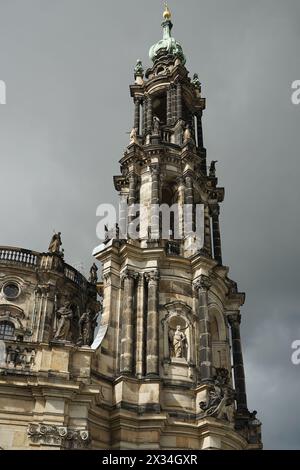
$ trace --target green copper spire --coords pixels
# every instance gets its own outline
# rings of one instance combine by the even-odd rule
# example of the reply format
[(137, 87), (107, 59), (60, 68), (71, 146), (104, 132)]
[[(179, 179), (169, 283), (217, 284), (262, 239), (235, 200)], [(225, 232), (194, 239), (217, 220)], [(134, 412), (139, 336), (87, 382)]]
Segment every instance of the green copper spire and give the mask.
[(163, 38), (157, 43), (152, 46), (149, 51), (149, 55), (150, 59), (154, 62), (160, 57), (167, 54), (179, 58), (184, 65), (186, 61), (181, 45), (171, 36), (171, 32), (173, 25), (170, 19), (171, 17), (171, 13), (167, 5), (166, 5), (164, 13), (163, 12), (164, 22), (162, 23), (163, 31)]

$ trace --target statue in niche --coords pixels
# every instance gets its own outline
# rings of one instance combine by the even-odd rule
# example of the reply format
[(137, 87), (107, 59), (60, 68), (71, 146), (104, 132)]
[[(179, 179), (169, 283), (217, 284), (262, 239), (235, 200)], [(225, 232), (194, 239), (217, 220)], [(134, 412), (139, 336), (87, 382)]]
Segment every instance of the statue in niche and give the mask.
[(56, 311), (56, 316), (58, 320), (58, 324), (54, 339), (57, 340), (67, 341), (71, 327), (71, 319), (72, 321), (74, 315), (71, 306), (71, 302), (66, 302), (65, 305)]
[(81, 316), (79, 320), (79, 330), (80, 334), (78, 343), (83, 346), (89, 346), (93, 341), (94, 335), (94, 331), (97, 324), (97, 321), (98, 313), (94, 314), (93, 313), (90, 309), (87, 309)]
[(156, 116), (154, 116), (153, 119), (153, 135), (159, 135), (160, 133), (160, 119)]
[(59, 233), (54, 233), (54, 234), (49, 245), (48, 252), (51, 253), (62, 254), (62, 251), (60, 250), (61, 244), (62, 246), (61, 236), (61, 232), (57, 232)]
[(186, 358), (187, 340), (185, 333), (182, 330), (180, 325), (177, 325), (176, 330), (170, 328), (169, 334), (169, 338), (170, 350), (171, 354), (170, 355), (176, 358)]

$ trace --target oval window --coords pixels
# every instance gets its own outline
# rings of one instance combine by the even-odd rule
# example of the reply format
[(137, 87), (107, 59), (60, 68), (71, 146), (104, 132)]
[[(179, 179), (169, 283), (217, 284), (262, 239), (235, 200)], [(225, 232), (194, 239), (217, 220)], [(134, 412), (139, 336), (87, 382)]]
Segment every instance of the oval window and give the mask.
[(4, 294), (7, 299), (14, 299), (18, 297), (20, 291), (18, 285), (13, 283), (9, 283), (4, 286), (3, 291)]

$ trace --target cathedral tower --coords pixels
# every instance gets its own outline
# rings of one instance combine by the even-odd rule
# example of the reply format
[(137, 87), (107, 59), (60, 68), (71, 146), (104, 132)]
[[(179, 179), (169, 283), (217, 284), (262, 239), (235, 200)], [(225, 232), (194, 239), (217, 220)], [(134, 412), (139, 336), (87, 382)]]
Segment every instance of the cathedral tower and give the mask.
[(181, 46), (172, 35), (171, 13), (166, 6), (163, 16), (163, 38), (150, 48), (151, 67), (144, 72), (142, 62), (138, 61), (134, 70), (134, 82), (130, 87), (134, 110), (130, 143), (120, 161), (121, 174), (114, 177), (114, 184), (122, 202), (119, 223), (116, 228), (108, 227), (105, 242), (94, 250), (94, 256), (103, 264), (103, 282), (100, 286), (103, 297), (103, 312), (96, 353), (92, 360), (93, 378), (103, 388), (96, 415), (101, 416), (102, 424), (94, 424), (91, 434), (96, 442), (99, 431), (110, 448), (191, 449), (261, 449), (260, 423), (248, 409), (240, 334), (240, 309), (246, 296), (238, 291), (237, 284), (228, 277), (229, 268), (222, 264), (222, 258), (219, 211), (224, 198), (224, 189), (218, 185), (214, 160), (208, 164), (203, 140), (202, 120), (205, 103), (197, 73), (191, 79), (185, 66), (186, 59)]

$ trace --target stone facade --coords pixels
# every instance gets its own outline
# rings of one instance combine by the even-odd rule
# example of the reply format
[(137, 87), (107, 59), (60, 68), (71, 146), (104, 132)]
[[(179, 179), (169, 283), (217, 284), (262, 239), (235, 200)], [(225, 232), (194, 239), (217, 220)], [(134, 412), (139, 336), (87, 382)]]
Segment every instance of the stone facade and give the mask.
[[(135, 81), (130, 90), (134, 105), (133, 129), (130, 135), (130, 142), (120, 162), (121, 174), (114, 177), (115, 188), (129, 207), (128, 212), (121, 212), (119, 226), (106, 228), (106, 239), (93, 253), (103, 268), (103, 280), (96, 285), (103, 300), (100, 328), (92, 345), (90, 341), (98, 306), (95, 289), (95, 268), (90, 283), (64, 262), (60, 252), (60, 237), (55, 238), (49, 247), (50, 253), (40, 254), (19, 250), (29, 262), (15, 258), (16, 249), (0, 249), (0, 289), (4, 292), (0, 304), (0, 324), (12, 325), (2, 328), (6, 351), (1, 367), (0, 384), (0, 444), (2, 448), (115, 449), (261, 449), (260, 423), (255, 412), (248, 411), (240, 333), (240, 309), (246, 299), (228, 275), (229, 270), (222, 262), (219, 210), (224, 197), (224, 189), (218, 186), (215, 162), (211, 162), (208, 169), (202, 133), (202, 115), (205, 105), (198, 76), (189, 77), (182, 49), (171, 35), (172, 26), (169, 10), (164, 13), (164, 38), (149, 50), (153, 65), (145, 73), (139, 60), (134, 72)], [(155, 209), (156, 204), (177, 205), (167, 240), (162, 235), (163, 220)], [(135, 220), (134, 204), (141, 204), (137, 238), (125, 236), (124, 225), (130, 229)], [(10, 300), (5, 297), (5, 285), (17, 284), (21, 294)], [(195, 231), (196, 207), (202, 204), (200, 237)]]
[[(62, 254), (53, 252), (39, 253), (13, 247), (0, 247), (0, 445), (3, 449), (50, 448), (72, 448), (83, 447), (89, 444), (88, 419), (88, 412), (91, 400), (99, 394), (99, 387), (91, 384), (90, 376), (92, 352), (89, 344), (82, 345), (82, 316), (90, 310), (95, 318), (101, 305), (97, 299), (96, 285), (89, 282), (77, 271), (65, 263)], [(66, 320), (60, 314), (67, 304), (72, 318)], [(60, 339), (56, 338), (58, 330), (61, 335)]]

